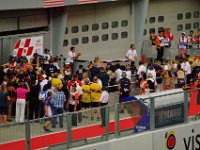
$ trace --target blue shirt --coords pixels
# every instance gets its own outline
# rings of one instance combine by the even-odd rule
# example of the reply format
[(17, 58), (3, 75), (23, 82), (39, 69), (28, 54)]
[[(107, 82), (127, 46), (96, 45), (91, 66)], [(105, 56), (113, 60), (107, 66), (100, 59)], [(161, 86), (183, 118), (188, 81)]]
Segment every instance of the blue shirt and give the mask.
[(55, 93), (54, 98), (54, 107), (59, 108), (63, 108), (63, 104), (65, 100), (66, 102), (66, 97), (64, 93), (62, 92), (55, 92), (54, 95)]

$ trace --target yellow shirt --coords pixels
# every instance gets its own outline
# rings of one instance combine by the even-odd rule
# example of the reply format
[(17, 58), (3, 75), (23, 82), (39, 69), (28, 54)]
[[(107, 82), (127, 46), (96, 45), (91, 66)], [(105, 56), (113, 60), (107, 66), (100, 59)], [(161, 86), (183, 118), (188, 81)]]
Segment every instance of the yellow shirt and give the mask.
[(52, 85), (55, 89), (57, 87), (62, 88), (63, 86), (62, 81), (58, 78), (52, 78), (51, 83), (52, 81)]
[(90, 91), (91, 93), (90, 86), (91, 85), (84, 85), (81, 87), (83, 92), (82, 97), (82, 102), (86, 103), (90, 103), (91, 102), (91, 98), (90, 93), (91, 95)]
[(100, 99), (102, 91), (102, 87), (97, 83), (93, 83), (90, 85), (91, 93), (91, 101), (94, 102), (100, 102)]

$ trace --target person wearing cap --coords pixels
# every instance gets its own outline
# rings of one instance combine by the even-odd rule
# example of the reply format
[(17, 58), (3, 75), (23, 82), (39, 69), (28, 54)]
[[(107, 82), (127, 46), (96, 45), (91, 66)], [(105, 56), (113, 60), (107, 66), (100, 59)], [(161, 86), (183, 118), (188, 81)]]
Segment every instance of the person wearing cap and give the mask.
[(186, 53), (186, 48), (188, 44), (188, 40), (185, 36), (185, 32), (182, 32), (181, 37), (179, 39), (179, 53), (178, 51), (179, 56), (184, 53)]
[[(131, 83), (129, 79), (128, 80), (127, 75), (125, 71), (123, 71), (121, 76), (123, 77), (119, 80), (118, 86), (119, 98), (119, 102), (121, 102), (119, 103), (124, 102), (120, 100), (126, 97), (129, 97), (131, 90)], [(124, 113), (124, 106), (122, 103), (121, 108), (121, 109), (120, 113)]]

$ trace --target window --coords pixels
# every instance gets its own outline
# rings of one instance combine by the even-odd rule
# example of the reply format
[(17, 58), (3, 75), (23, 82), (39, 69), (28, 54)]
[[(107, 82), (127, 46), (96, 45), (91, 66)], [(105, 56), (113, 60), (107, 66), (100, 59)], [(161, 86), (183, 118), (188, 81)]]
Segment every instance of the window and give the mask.
[(199, 11), (194, 11), (193, 16), (193, 18), (198, 18), (199, 16)]
[(155, 28), (150, 28), (149, 31), (149, 33), (154, 32), (155, 34)]
[(89, 30), (89, 26), (87, 25), (82, 25), (82, 32), (87, 32)]
[(122, 32), (121, 35), (121, 39), (124, 39), (128, 37), (128, 32), (124, 31), (126, 32)]
[(117, 28), (118, 27), (118, 23), (119, 22), (115, 21), (113, 22), (112, 23), (112, 28)]
[(92, 37), (92, 41), (93, 43), (97, 43), (99, 40), (99, 36), (97, 35), (93, 36)]
[(64, 40), (63, 45), (64, 46), (68, 46), (68, 40)]
[(82, 40), (82, 44), (87, 44), (89, 42), (89, 38), (87, 37), (83, 37)]
[(74, 26), (71, 28), (71, 32), (74, 33), (78, 33), (79, 29), (78, 26)]
[(68, 34), (68, 27), (66, 27), (65, 30), (65, 34)]
[(145, 20), (145, 24), (147, 24), (147, 17)]
[(117, 40), (118, 38), (118, 33), (112, 33), (112, 40)]
[(187, 12), (185, 15), (186, 20), (187, 19), (191, 19), (191, 12)]
[(195, 22), (193, 25), (194, 30), (195, 29), (199, 28), (199, 22)]
[(99, 29), (99, 24), (93, 24), (92, 27), (93, 32), (94, 31)]
[(75, 38), (71, 40), (71, 44), (74, 45), (78, 45), (79, 41), (78, 38)]
[(155, 23), (155, 17), (150, 17), (149, 19), (149, 23)]
[(191, 28), (191, 24), (190, 23), (186, 23), (185, 26), (185, 27), (186, 30), (190, 30)]
[(108, 34), (103, 34), (102, 37), (102, 41), (108, 41)]
[(164, 16), (160, 16), (159, 15), (158, 20), (159, 23), (164, 22)]
[(164, 31), (164, 28), (163, 27), (159, 27), (158, 30), (158, 34), (160, 31)]
[(184, 14), (180, 13), (178, 14), (177, 15), (177, 20), (182, 20), (183, 19), (183, 15)]
[(121, 27), (127, 27), (128, 25), (128, 21), (126, 20), (122, 20), (121, 23)]
[(179, 24), (178, 26), (177, 24), (177, 31), (182, 31), (183, 29), (183, 25)]
[(104, 22), (106, 23), (102, 23), (102, 29), (108, 29), (109, 25), (108, 22)]
[(145, 28), (143, 34), (144, 36), (147, 35), (147, 30)]

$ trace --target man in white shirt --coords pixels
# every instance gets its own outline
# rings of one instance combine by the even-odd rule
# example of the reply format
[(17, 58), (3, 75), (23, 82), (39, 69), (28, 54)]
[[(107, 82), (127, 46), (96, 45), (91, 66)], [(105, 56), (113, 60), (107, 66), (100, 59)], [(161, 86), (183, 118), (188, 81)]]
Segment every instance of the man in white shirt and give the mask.
[(187, 78), (186, 82), (189, 86), (190, 82), (191, 76), (191, 69), (192, 69), (190, 64), (187, 58), (185, 58), (184, 61), (185, 62), (183, 70), (184, 70), (186, 75), (186, 80)]
[(102, 89), (101, 98), (100, 96), (101, 108), (101, 120), (102, 126), (105, 126), (106, 124), (105, 125), (106, 121), (105, 123), (106, 119), (105, 116), (106, 118), (106, 107), (104, 106), (108, 105), (109, 95), (108, 91), (107, 93), (107, 89), (108, 88), (104, 87)]
[(141, 74), (142, 72), (146, 73), (147, 71), (146, 67), (141, 60), (139, 63), (139, 66), (137, 74), (139, 79), (143, 76)]
[(82, 53), (78, 53), (76, 56), (75, 51), (75, 47), (71, 47), (70, 50), (67, 55), (67, 62), (69, 63), (73, 63), (75, 59), (76, 60), (81, 54)]
[(131, 63), (137, 61), (137, 51), (135, 49), (135, 44), (131, 44), (130, 46), (130, 50), (128, 50), (125, 57), (130, 60)]

